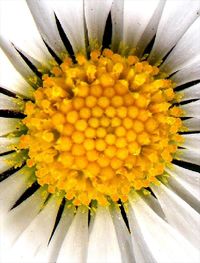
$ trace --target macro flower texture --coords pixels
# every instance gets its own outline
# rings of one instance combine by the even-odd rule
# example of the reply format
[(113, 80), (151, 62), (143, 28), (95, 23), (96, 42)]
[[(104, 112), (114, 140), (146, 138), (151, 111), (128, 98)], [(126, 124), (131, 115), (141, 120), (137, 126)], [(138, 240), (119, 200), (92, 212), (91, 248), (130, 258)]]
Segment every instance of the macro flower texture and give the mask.
[(5, 263), (193, 263), (200, 261), (200, 123), (200, 0), (0, 0), (0, 201), (0, 262)]

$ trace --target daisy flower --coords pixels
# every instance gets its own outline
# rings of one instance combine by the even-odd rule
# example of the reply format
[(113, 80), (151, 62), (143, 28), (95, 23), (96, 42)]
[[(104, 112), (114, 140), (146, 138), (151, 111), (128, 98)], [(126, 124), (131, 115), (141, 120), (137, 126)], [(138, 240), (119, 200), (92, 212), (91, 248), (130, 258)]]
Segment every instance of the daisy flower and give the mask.
[(200, 20), (199, 16), (200, 0), (33, 0), (0, 0), (0, 15), (0, 178), (0, 262), (5, 263), (55, 263), (154, 263), (192, 263), (200, 261), (200, 219), (199, 215), (200, 185), (199, 177), (200, 154), (200, 116), (199, 112), (200, 102)]

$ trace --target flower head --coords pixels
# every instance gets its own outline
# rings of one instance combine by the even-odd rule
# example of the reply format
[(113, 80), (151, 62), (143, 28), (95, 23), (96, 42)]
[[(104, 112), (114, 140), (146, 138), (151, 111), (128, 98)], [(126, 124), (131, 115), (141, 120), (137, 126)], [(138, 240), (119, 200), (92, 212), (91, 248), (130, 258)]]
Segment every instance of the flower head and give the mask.
[[(30, 0), (8, 1), (2, 0), (2, 26), (0, 42), (0, 55), (3, 65), (0, 75), (0, 97), (1, 103), (0, 116), (1, 167), (0, 200), (1, 222), (0, 237), (3, 241), (0, 249), (3, 262), (170, 262), (199, 262), (199, 233), (200, 229), (198, 209), (199, 195), (199, 115), (199, 36), (197, 32), (200, 25), (198, 0), (165, 1), (129, 0), (84, 0), (48, 1)], [(18, 20), (10, 19), (14, 15)]]

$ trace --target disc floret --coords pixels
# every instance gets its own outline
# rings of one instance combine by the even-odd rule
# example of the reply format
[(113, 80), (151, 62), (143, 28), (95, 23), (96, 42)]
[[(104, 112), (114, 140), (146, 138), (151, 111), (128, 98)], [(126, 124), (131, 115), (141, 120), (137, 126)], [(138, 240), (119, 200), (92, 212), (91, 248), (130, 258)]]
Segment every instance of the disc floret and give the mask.
[(35, 101), (26, 103), (25, 112), (27, 116), (23, 121), (28, 129), (28, 133), (20, 138), (20, 148), (27, 148), (29, 153), (28, 166), (35, 166), (37, 179), (40, 185), (48, 185), (49, 192), (64, 191), (67, 199), (72, 199), (75, 205), (88, 205), (92, 200), (96, 200), (102, 205), (107, 205), (109, 199), (115, 201), (119, 200), (126, 201), (131, 188), (138, 190), (155, 182), (157, 177), (163, 174), (165, 166), (172, 161), (173, 155), (182, 139), (178, 132), (182, 126), (180, 117), (182, 113), (179, 109), (171, 106), (175, 97), (172, 81), (158, 77), (159, 69), (145, 61), (141, 61), (135, 56), (124, 57), (118, 54), (114, 54), (111, 50), (105, 49), (102, 53), (98, 50), (92, 51), (89, 60), (81, 54), (76, 55), (77, 64), (73, 64), (71, 59), (67, 57), (60, 66), (54, 67), (50, 73), (43, 76), (43, 86), (37, 89), (34, 94)]

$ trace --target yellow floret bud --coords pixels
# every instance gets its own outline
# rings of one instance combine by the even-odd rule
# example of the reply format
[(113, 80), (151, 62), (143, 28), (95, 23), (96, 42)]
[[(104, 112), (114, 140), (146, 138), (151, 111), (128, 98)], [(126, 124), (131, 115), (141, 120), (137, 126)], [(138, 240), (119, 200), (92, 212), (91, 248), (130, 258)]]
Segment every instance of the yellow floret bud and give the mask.
[(113, 145), (114, 144), (116, 140), (116, 136), (113, 134), (107, 134), (105, 138), (105, 142), (109, 145)]
[(108, 107), (109, 103), (110, 103), (108, 98), (103, 96), (104, 97), (100, 97), (98, 100), (97, 104), (102, 108), (103, 108), (103, 109)]
[(103, 87), (113, 86), (114, 84), (114, 80), (110, 75), (105, 73), (106, 74), (102, 74), (102, 76), (100, 78), (100, 82)]
[(73, 142), (79, 144), (83, 142), (85, 138), (84, 139), (84, 134), (82, 132), (76, 131), (72, 134), (72, 138)]
[(98, 136), (96, 137), (103, 138), (106, 136), (106, 130), (107, 129), (101, 127), (97, 128), (96, 134)]
[(90, 108), (92, 108), (96, 105), (97, 101), (96, 97), (92, 96), (88, 96), (85, 101), (86, 106)]
[(95, 147), (95, 141), (92, 139), (85, 139), (84, 144), (83, 143), (85, 150), (89, 151), (94, 149)]
[(72, 124), (76, 123), (77, 119), (78, 121), (78, 117), (79, 117), (77, 112), (75, 111), (72, 111), (68, 112), (68, 113), (66, 117), (67, 121)]
[(87, 126), (87, 122), (85, 120), (81, 119), (80, 119), (76, 121), (75, 126), (78, 131), (84, 131), (85, 130)]
[(90, 118), (88, 122), (89, 126), (93, 128), (95, 128), (99, 127), (99, 119), (95, 118)]
[(102, 139), (97, 139), (95, 143), (96, 150), (100, 151), (104, 151), (106, 147), (106, 144), (104, 140)]

